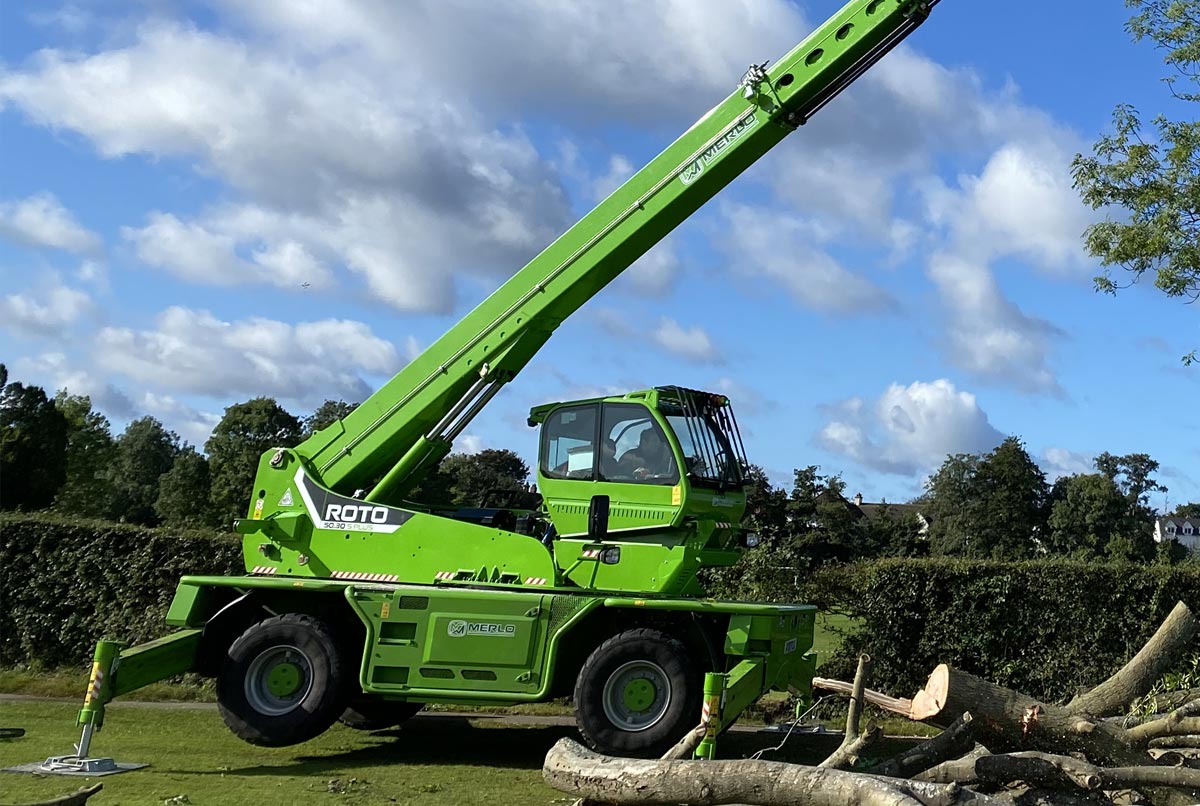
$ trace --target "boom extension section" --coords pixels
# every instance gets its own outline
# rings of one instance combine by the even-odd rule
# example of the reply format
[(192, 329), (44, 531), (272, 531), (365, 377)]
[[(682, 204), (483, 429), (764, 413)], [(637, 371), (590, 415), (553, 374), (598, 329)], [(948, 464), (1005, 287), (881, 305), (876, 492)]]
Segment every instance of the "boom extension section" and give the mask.
[[(559, 325), (700, 206), (835, 97), (925, 20), (935, 0), (857, 0), (849, 3), (770, 68), (760, 64), (750, 67), (734, 92), (530, 262), (353, 412), (294, 449), (312, 467), (314, 477), (328, 489), (347, 495), (360, 488), (370, 488), (369, 502), (397, 502), (449, 449), (449, 443), (493, 395), (525, 366)], [(453, 427), (447, 421), (451, 412), (462, 415)]]

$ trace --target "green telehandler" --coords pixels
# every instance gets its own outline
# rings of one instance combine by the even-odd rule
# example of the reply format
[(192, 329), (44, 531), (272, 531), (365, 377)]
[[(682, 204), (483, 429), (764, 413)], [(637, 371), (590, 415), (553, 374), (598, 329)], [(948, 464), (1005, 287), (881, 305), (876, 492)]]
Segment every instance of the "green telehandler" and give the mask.
[(925, 20), (936, 0), (853, 0), (771, 67), (753, 64), (732, 93), (347, 416), (295, 446), (268, 450), (260, 460), (246, 516), (233, 527), (243, 537), (245, 576), (183, 576), (165, 620), (178, 631), (140, 647), (100, 641), (80, 722), (84, 733), (74, 755), (50, 759), (48, 769), (104, 772), (104, 762), (88, 758), (93, 732), (102, 726), (106, 702), (154, 681), (190, 671), (215, 677), (220, 713), (232, 731), (250, 743), (280, 747), (312, 739), (339, 720), (364, 730), (398, 725), (429, 703), (511, 705), (572, 695), (579, 729), (589, 745), (607, 754), (660, 755), (708, 713), (710, 734), (698, 752), (710, 756), (715, 733), (768, 690), (811, 691), (815, 607), (705, 599), (698, 572), (733, 564), (756, 537), (743, 524), (747, 462), (730, 401), (723, 395), (672, 386), (535, 407), (528, 422), (540, 429), (537, 475), (541, 504), (533, 511), (498, 506), (435, 514), (405, 503), (405, 496), (448, 452), (469, 421), (523, 368), (562, 322), (716, 193), (807, 120)]

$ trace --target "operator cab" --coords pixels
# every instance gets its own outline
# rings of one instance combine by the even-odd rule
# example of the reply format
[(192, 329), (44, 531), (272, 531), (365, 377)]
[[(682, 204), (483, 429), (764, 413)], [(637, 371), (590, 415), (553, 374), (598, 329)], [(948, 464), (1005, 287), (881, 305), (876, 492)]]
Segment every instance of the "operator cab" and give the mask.
[(729, 525), (739, 522), (745, 503), (744, 490), (747, 466), (743, 446), (729, 400), (723, 395), (675, 387), (661, 387), (614, 397), (548, 404), (532, 409), (529, 423), (541, 426), (538, 478), (547, 513), (554, 523), (559, 539), (585, 539), (589, 504), (595, 495), (609, 496), (610, 504), (608, 531), (615, 539), (649, 539), (669, 545), (684, 540), (685, 520), (707, 517)]

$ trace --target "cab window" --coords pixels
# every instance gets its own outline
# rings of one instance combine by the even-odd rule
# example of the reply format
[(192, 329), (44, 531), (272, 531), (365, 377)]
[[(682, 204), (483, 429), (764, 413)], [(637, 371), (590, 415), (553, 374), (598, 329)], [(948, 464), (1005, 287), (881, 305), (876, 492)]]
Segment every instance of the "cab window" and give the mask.
[(580, 406), (571, 406), (556, 410), (547, 418), (543, 427), (540, 462), (542, 474), (551, 478), (594, 479), (597, 408), (595, 404)]
[(674, 454), (664, 432), (645, 407), (634, 404), (604, 404), (601, 431), (600, 460), (600, 475), (603, 480), (627, 483), (674, 484), (680, 480)]

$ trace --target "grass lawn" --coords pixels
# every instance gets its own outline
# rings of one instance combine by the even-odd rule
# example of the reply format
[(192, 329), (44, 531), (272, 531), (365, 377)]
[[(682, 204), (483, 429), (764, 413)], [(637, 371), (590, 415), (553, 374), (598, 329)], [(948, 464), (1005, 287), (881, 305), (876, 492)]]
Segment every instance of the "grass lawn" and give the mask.
[[(559, 737), (576, 737), (572, 726), (508, 726), (495, 717), (418, 716), (402, 730), (365, 734), (338, 725), (317, 739), (291, 748), (265, 749), (245, 744), (229, 733), (212, 706), (183, 705), (169, 708), (117, 703), (109, 707), (106, 725), (93, 746), (93, 753), (152, 764), (148, 769), (101, 778), (105, 789), (88, 803), (92, 806), (187, 804), (313, 804), (447, 806), (468, 803), (492, 803), (509, 805), (566, 806), (571, 800), (541, 783), (540, 768), (546, 752)], [(25, 738), (0, 742), (0, 768), (66, 752), (79, 735), (73, 724), (77, 706), (59, 702), (0, 701), (0, 726), (26, 728)], [(47, 777), (0, 773), (0, 805), (23, 804), (66, 794), (95, 781), (81, 778)], [(792, 736), (782, 751), (766, 753), (767, 758), (815, 764), (836, 746), (839, 736)], [(781, 734), (735, 732), (724, 736), (718, 746), (721, 757), (739, 758), (780, 743)]]

